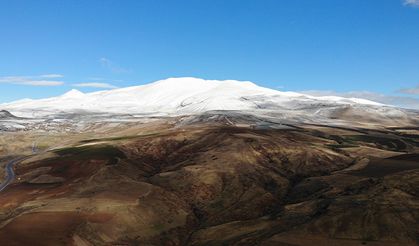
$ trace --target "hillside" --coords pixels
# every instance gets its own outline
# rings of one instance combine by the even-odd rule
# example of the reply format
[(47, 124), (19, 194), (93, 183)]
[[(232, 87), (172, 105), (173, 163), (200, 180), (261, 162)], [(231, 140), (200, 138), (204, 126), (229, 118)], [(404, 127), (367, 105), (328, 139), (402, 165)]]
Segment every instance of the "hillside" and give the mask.
[(9, 112), (5, 110), (0, 110), (0, 120), (3, 119), (16, 119), (18, 118)]
[(250, 119), (243, 116), (228, 119), (219, 114), (218, 121), (187, 121), (180, 125), (173, 121), (162, 121), (121, 126), (98, 133), (98, 131), (60, 134), (51, 133), (39, 138), (36, 133), (26, 133), (11, 143), (31, 147), (31, 134), (41, 147), (47, 150), (16, 165), (17, 180), (0, 194), (0, 237), (4, 245), (28, 245), (38, 241), (45, 245), (291, 245), (295, 246), (316, 245), (381, 245), (385, 246), (406, 245), (417, 245), (419, 168), (418, 163), (419, 144), (417, 129), (403, 128), (382, 130), (311, 125), (288, 126), (281, 129), (235, 126), (230, 125), (229, 121), (244, 123)]

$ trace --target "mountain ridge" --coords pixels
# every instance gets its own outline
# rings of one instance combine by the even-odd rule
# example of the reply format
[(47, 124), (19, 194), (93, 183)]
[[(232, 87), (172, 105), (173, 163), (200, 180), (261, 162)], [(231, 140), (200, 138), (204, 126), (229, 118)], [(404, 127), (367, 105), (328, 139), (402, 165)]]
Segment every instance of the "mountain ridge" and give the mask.
[(86, 93), (74, 89), (60, 96), (45, 99), (31, 100), (27, 99), (0, 105), (0, 108), (7, 110), (20, 117), (39, 118), (69, 118), (65, 115), (76, 115), (85, 116), (101, 114), (116, 117), (120, 115), (130, 115), (134, 117), (172, 117), (194, 115), (199, 115), (210, 111), (239, 112), (249, 115), (274, 117), (278, 119), (296, 122), (338, 124), (350, 122), (350, 124), (359, 123), (386, 125), (400, 124), (405, 125), (417, 124), (419, 118), (417, 113), (364, 99), (329, 96), (317, 97), (294, 92), (284, 92), (259, 86), (249, 81), (223, 80), (207, 80), (190, 77), (183, 77), (179, 78), (170, 78), (143, 85)]
[(0, 110), (0, 119), (15, 119), (19, 118), (17, 117), (9, 112), (10, 111), (4, 110)]
[(249, 81), (223, 80), (207, 80), (189, 77), (171, 78), (154, 82), (149, 84), (88, 93), (82, 93), (74, 88), (61, 96), (37, 100), (27, 99), (0, 105), (7, 110), (22, 114), (26, 111), (39, 112), (39, 114), (53, 114), (59, 112), (74, 112), (80, 110), (96, 112), (119, 113), (159, 113), (176, 115), (200, 113), (211, 110), (275, 110), (283, 108), (290, 109), (300, 108), (310, 105), (360, 105), (381, 106), (385, 105), (364, 99), (329, 96), (323, 97), (316, 97), (294, 92), (284, 92), (259, 86)]

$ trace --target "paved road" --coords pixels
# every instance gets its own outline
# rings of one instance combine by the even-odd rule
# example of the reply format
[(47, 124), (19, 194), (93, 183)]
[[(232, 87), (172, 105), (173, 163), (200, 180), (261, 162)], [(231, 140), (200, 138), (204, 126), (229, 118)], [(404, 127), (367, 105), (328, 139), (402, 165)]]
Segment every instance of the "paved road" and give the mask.
[[(4, 190), (10, 184), (14, 181), (15, 177), (15, 175), (13, 167), (16, 164), (28, 158), (29, 156), (25, 157), (22, 157), (16, 158), (8, 162), (5, 166), (5, 180), (0, 185), (0, 192)], [(32, 153), (33, 155), (37, 153), (36, 141), (32, 145)]]
[(10, 183), (12, 183), (15, 178), (15, 174), (13, 168), (14, 164), (18, 163), (20, 161), (24, 159), (22, 158), (17, 158), (10, 161), (6, 164), (5, 169), (6, 175), (5, 173), (5, 178), (4, 182), (0, 184), (0, 192), (4, 190)]

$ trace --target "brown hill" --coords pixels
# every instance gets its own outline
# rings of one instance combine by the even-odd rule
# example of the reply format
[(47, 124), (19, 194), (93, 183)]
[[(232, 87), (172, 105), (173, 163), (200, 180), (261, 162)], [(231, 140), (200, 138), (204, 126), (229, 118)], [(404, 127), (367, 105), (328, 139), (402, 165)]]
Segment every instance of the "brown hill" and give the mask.
[[(38, 158), (19, 164), (15, 170), (19, 180), (0, 194), (0, 237), (3, 245), (137, 245), (396, 245), (414, 245), (418, 244), (419, 199), (419, 184), (418, 143), (417, 138), (400, 134), (394, 130), (379, 133), (370, 129), (357, 130), (307, 126), (282, 130), (229, 126), (199, 123), (181, 127), (164, 126), (147, 134), (88, 139), (69, 147), (54, 150), (45, 158)], [(375, 169), (386, 164), (386, 171), (377, 175)], [(373, 152), (384, 153), (382, 158)], [(346, 134), (335, 135), (338, 130)]]

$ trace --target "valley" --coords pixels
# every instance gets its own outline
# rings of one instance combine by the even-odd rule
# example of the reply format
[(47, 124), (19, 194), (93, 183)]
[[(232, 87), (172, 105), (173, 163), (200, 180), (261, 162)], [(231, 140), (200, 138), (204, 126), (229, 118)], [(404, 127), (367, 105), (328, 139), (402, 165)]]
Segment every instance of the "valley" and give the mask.
[(419, 115), (417, 111), (389, 106), (362, 99), (334, 97), (315, 97), (293, 92), (282, 92), (257, 86), (250, 82), (205, 80), (194, 78), (172, 78), (145, 85), (84, 94), (74, 89), (58, 97), (35, 100), (24, 100), (0, 105), (0, 155), (1, 159), (0, 212), (0, 238), (3, 245), (74, 245), (78, 246), (105, 245), (285, 245), (289, 246), (318, 245), (418, 245), (419, 231), (419, 128)]
[[(3, 132), (0, 137), (3, 165), (14, 158), (29, 156), (14, 167), (16, 177), (12, 183), (0, 192), (0, 238), (5, 245), (305, 245), (418, 245), (419, 199), (419, 135), (415, 126), (398, 127), (370, 124), (320, 124), (276, 120), (271, 117), (229, 112), (214, 112), (194, 116), (127, 118), (115, 116), (102, 121), (85, 120), (82, 127), (72, 131), (62, 127), (52, 127), (50, 131), (43, 131), (46, 120), (33, 129)], [(31, 157), (34, 141), (39, 151)]]
[(419, 246), (419, 0), (352, 0), (348, 1), (276, 0), (185, 0), (181, 1), (113, 0), (4, 0), (0, 2), (0, 246)]

